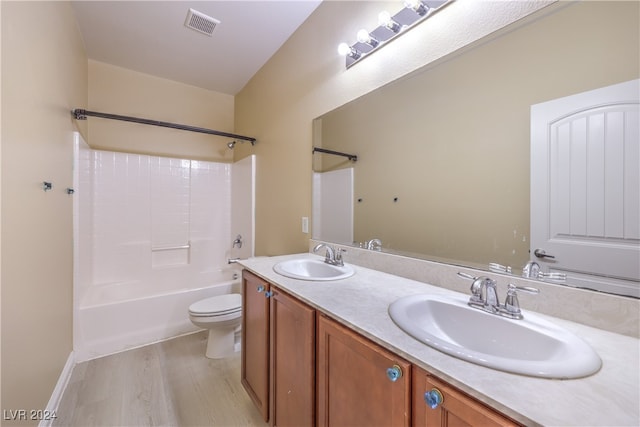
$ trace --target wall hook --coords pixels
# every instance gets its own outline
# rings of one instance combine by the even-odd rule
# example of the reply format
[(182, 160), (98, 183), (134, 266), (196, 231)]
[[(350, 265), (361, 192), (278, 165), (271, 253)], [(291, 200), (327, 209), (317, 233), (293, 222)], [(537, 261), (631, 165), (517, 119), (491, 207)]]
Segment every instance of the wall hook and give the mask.
[(51, 182), (48, 182), (44, 181), (42, 187), (45, 192), (51, 190), (53, 186)]

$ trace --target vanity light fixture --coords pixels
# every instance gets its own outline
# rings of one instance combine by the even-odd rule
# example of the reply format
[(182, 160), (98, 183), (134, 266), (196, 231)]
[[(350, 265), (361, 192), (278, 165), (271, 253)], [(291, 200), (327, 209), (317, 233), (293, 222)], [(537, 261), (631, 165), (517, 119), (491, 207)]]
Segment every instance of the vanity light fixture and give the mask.
[(434, 13), (455, 0), (403, 0), (404, 7), (394, 15), (384, 11), (379, 14), (379, 18), (378, 27), (371, 31), (364, 29), (360, 30), (357, 34), (357, 42), (351, 45), (347, 43), (341, 43), (338, 48), (338, 52), (345, 57), (347, 69), (353, 65), (389, 42), (425, 20), (434, 14)]

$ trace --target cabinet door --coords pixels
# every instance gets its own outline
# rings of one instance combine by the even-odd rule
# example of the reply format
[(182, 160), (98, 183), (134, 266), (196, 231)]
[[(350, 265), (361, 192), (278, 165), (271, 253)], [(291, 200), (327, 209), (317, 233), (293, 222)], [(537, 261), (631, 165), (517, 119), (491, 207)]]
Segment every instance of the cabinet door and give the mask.
[(311, 308), (276, 288), (272, 287), (270, 320), (271, 318), (271, 327), (272, 405), (273, 409), (271, 419), (274, 426), (282, 427), (291, 426), (310, 426), (314, 425), (315, 389), (315, 311)]
[(269, 397), (268, 393), (269, 383), (269, 300), (264, 294), (270, 290), (269, 283), (249, 272), (244, 269), (243, 274), (243, 295), (242, 348), (241, 383), (260, 411), (265, 421), (269, 419)]
[[(413, 426), (441, 427), (460, 426), (481, 426), (486, 427), (509, 426), (518, 426), (518, 424), (474, 399), (424, 371), (414, 367), (413, 374)], [(425, 393), (433, 390), (437, 389), (443, 397), (442, 402), (433, 410), (425, 401)]]
[[(323, 316), (318, 316), (318, 366), (317, 373), (318, 425), (335, 427), (342, 426), (408, 426), (410, 421), (410, 364), (384, 349), (333, 321)], [(400, 375), (394, 380), (390, 379), (387, 372), (389, 368)]]

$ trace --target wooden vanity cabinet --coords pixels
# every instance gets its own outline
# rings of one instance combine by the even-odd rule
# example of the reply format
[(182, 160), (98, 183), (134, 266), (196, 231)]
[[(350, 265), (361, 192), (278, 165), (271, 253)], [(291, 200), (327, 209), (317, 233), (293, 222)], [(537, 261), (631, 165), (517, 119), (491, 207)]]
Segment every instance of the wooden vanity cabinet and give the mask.
[(263, 419), (273, 426), (311, 426), (315, 422), (315, 311), (311, 308), (248, 271), (243, 270), (243, 295), (242, 354), (241, 382), (262, 415)]
[[(243, 270), (242, 364), (241, 382), (265, 420), (272, 426), (353, 426), (420, 426), (439, 427), (462, 426), (515, 426), (519, 424), (403, 359), (350, 329), (329, 318), (250, 272)], [(424, 394), (435, 388), (440, 391), (444, 401), (433, 410), (425, 403)]]
[(242, 354), (241, 361), (241, 383), (260, 412), (265, 421), (269, 421), (269, 299), (265, 297), (265, 293), (270, 291), (270, 284), (257, 276), (243, 269), (242, 278), (242, 302), (243, 312), (242, 321), (241, 350)]
[[(516, 426), (521, 425), (483, 404), (423, 370), (414, 366), (412, 379), (413, 385), (413, 423), (415, 427), (427, 426), (431, 427), (472, 426), (495, 427)], [(439, 390), (443, 398), (442, 402), (434, 410), (425, 402), (424, 394), (434, 389)]]
[[(410, 395), (411, 365), (385, 349), (323, 315), (318, 315), (317, 372), (317, 420), (319, 426), (410, 426)], [(388, 368), (399, 374), (395, 380), (390, 379), (387, 372)]]
[(270, 298), (271, 340), (272, 408), (271, 425), (280, 427), (293, 426), (314, 426), (315, 416), (315, 310), (276, 288), (272, 287), (272, 293)]

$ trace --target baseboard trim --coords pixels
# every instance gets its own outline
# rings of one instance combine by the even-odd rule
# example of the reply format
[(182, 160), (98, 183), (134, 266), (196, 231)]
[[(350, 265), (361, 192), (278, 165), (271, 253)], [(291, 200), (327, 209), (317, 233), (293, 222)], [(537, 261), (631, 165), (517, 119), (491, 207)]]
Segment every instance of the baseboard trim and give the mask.
[(75, 355), (73, 350), (69, 355), (57, 382), (46, 408), (43, 413), (49, 415), (43, 418), (39, 423), (39, 427), (50, 427), (55, 419), (60, 402), (70, 380), (75, 364)]

